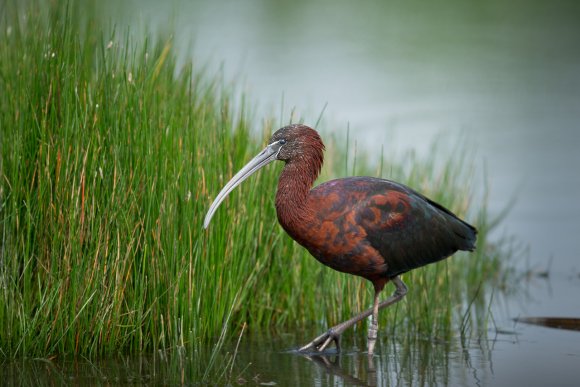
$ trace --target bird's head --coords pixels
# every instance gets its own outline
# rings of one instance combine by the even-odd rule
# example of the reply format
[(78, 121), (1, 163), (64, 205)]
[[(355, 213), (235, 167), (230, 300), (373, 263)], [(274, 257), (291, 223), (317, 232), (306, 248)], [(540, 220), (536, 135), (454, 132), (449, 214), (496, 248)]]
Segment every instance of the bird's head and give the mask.
[(317, 173), (319, 172), (322, 164), (322, 154), (324, 146), (317, 132), (313, 129), (305, 125), (297, 124), (293, 124), (284, 127), (276, 131), (270, 139), (267, 146), (257, 155), (251, 160), (224, 186), (210, 207), (206, 215), (203, 227), (207, 228), (216, 210), (230, 192), (251, 175), (266, 165), (275, 160), (281, 160), (287, 163), (300, 160), (307, 160), (312, 163)]
[(324, 146), (318, 133), (313, 129), (305, 125), (299, 124), (294, 124), (283, 127), (275, 132), (270, 139), (269, 144), (280, 144), (281, 146), (276, 158), (287, 162), (294, 160), (300, 159), (306, 155), (314, 155), (322, 157), (322, 153)]

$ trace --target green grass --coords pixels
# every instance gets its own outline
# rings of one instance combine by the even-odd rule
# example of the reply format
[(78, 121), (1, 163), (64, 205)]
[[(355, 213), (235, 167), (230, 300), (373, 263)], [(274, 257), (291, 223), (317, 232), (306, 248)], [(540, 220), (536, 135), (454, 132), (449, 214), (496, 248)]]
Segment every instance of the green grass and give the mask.
[[(215, 195), (230, 177), (261, 148), (274, 126), (266, 124), (261, 138), (255, 136), (245, 107), (232, 108), (236, 92), (191, 62), (177, 69), (171, 39), (156, 36), (138, 44), (112, 30), (103, 29), (97, 20), (80, 17), (82, 7), (73, 2), (71, 6), (15, 10), (9, 6), (1, 8), (0, 53), (0, 310), (0, 357), (100, 356), (176, 350), (197, 353), (210, 346), (216, 350), (199, 368), (201, 374), (214, 366), (221, 344), (237, 335), (245, 322), (250, 333), (264, 328), (277, 333), (315, 326), (321, 329), (346, 319), (372, 303), (371, 284), (321, 266), (278, 227), (273, 203), (277, 177), (281, 166), (269, 167), (237, 189), (220, 208), (208, 230), (202, 230), (203, 217)], [(327, 150), (322, 179), (356, 173), (394, 178), (424, 192), (474, 222), (479, 229), (478, 253), (461, 255), (403, 276), (411, 289), (405, 301), (381, 314), (381, 326), (389, 332), (442, 336), (485, 328), (489, 317), (486, 296), (499, 276), (500, 250), (486, 238), (495, 221), (489, 219), (485, 201), (470, 203), (472, 179), (464, 156), (454, 160), (418, 160), (410, 156), (399, 160), (368, 160), (349, 154), (357, 163), (345, 163), (346, 149), (327, 135)]]

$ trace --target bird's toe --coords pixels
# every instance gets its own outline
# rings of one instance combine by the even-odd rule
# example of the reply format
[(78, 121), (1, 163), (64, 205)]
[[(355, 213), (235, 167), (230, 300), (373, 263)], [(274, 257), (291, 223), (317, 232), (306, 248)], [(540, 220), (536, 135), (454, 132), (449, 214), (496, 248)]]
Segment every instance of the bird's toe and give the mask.
[(337, 350), (340, 351), (340, 333), (336, 332), (332, 327), (326, 332), (317, 337), (309, 343), (305, 345), (298, 350), (300, 352), (307, 352), (312, 351), (321, 352), (325, 350), (332, 342), (334, 342)]

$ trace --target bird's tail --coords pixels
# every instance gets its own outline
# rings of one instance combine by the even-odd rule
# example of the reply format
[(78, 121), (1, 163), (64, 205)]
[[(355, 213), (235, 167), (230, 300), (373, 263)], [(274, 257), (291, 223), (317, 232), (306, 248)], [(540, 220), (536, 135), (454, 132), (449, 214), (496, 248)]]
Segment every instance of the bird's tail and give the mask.
[(454, 222), (453, 231), (458, 238), (459, 245), (458, 248), (465, 251), (474, 251), (476, 246), (475, 245), (477, 237), (477, 229), (473, 226), (462, 220), (456, 217), (456, 222)]

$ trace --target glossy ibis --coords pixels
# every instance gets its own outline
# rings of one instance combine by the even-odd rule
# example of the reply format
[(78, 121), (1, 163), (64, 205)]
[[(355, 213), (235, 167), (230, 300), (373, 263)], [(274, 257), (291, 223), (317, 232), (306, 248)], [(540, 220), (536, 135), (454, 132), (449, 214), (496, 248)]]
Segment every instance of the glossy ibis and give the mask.
[[(333, 327), (300, 349), (300, 351), (324, 350), (333, 340), (340, 351), (339, 339), (343, 331), (372, 314), (368, 337), (368, 353), (373, 354), (378, 328), (378, 310), (399, 301), (406, 295), (407, 288), (399, 276), (408, 271), (444, 259), (459, 250), (474, 251), (477, 230), (459, 218), (447, 209), (408, 187), (392, 181), (369, 177), (351, 177), (328, 181), (311, 189), (320, 172), (323, 162), (324, 144), (316, 131), (304, 125), (289, 125), (276, 131), (265, 148), (236, 174), (223, 188), (209, 209), (204, 222), (205, 229), (219, 205), (232, 190), (252, 174), (274, 160), (285, 161), (285, 166), (280, 175), (275, 203), (279, 223), (290, 236), (309, 251), (318, 261), (338, 271), (360, 276), (372, 282), (375, 291), (373, 307), (344, 322)], [(387, 282), (392, 282), (396, 288), (395, 293), (385, 300), (379, 303), (379, 295)]]

